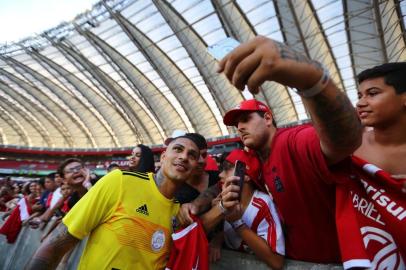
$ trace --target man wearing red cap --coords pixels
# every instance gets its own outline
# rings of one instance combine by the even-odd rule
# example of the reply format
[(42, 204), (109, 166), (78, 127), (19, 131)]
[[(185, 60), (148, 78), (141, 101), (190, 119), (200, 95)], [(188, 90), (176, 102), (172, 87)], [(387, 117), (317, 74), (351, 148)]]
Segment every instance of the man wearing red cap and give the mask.
[[(277, 129), (271, 112), (264, 104), (255, 100), (244, 101), (236, 108), (224, 115), (224, 124), (236, 126), (244, 145), (257, 152), (262, 164), (262, 178), (265, 187), (269, 189), (279, 210), (286, 233), (286, 254), (288, 258), (321, 263), (339, 263), (340, 259), (335, 221), (335, 187), (334, 182), (339, 181), (338, 175), (332, 172), (338, 163), (350, 155), (360, 145), (362, 131), (360, 123), (353, 107), (348, 99), (329, 78), (327, 71), (319, 63), (299, 54), (282, 44), (263, 37), (259, 37), (242, 44), (220, 61), (219, 72), (223, 72), (235, 87), (242, 91), (246, 85), (253, 94), (258, 93), (260, 85), (268, 80), (274, 81), (296, 89), (301, 96), (304, 104), (312, 119), (314, 127), (309, 125), (283, 129)], [(224, 207), (230, 210), (236, 207), (239, 186), (231, 185), (226, 187), (235, 194), (223, 200)], [(202, 208), (194, 208), (188, 205), (192, 212)]]

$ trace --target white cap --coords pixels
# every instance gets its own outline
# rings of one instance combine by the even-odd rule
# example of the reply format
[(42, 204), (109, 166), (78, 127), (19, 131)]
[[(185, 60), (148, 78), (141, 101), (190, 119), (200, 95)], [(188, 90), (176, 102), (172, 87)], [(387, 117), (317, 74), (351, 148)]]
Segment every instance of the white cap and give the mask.
[(166, 139), (165, 138), (164, 144), (167, 145), (174, 139), (181, 136), (184, 136), (187, 132), (183, 130), (177, 129), (173, 131), (171, 136)]

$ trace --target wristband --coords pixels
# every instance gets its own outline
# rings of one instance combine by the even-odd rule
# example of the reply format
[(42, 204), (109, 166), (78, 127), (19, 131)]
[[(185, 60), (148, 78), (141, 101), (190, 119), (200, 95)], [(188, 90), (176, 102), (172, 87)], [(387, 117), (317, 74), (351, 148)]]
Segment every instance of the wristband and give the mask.
[(230, 222), (231, 225), (234, 230), (238, 229), (240, 227), (246, 223), (241, 219), (239, 219), (233, 222)]
[(226, 215), (230, 212), (224, 207), (222, 200), (220, 200), (218, 205), (222, 214)]
[(330, 78), (327, 69), (323, 67), (323, 72), (322, 76), (318, 82), (310, 88), (306, 89), (301, 89), (303, 90), (296, 89), (297, 94), (301, 96), (301, 97), (308, 98), (312, 97), (322, 92), (326, 87), (328, 83)]

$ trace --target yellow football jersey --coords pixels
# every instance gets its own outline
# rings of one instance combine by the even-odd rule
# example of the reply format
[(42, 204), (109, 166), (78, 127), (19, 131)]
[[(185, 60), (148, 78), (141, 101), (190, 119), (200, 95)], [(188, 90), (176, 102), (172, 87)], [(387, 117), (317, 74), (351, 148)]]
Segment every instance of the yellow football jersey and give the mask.
[(163, 196), (159, 191), (151, 174), (138, 173), (115, 170), (101, 178), (69, 212), (62, 221), (67, 227), (70, 234), (79, 239), (83, 239), (86, 235), (90, 234), (87, 244), (82, 255), (78, 269), (164, 269), (167, 260), (171, 243), (172, 224), (179, 209), (179, 204)]

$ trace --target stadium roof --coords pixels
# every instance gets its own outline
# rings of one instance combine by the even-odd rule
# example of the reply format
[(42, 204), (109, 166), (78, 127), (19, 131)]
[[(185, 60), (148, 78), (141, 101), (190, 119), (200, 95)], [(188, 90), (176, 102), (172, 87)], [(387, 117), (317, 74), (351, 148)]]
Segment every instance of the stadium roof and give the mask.
[[(91, 11), (78, 15), (75, 19), (48, 30), (37, 36), (0, 47), (0, 144), (44, 147), (89, 148), (123, 147), (138, 144), (159, 144), (176, 129), (198, 132), (209, 138), (235, 133), (234, 129), (229, 129), (222, 124), (222, 115), (243, 99), (252, 97), (245, 91), (241, 94), (221, 75), (216, 73), (216, 61), (207, 52), (207, 47), (227, 37), (232, 37), (243, 42), (257, 35), (263, 35), (285, 43), (313, 59), (319, 60), (328, 68), (333, 79), (347, 94), (354, 104), (357, 96), (354, 75), (369, 67), (391, 61), (406, 61), (405, 1), (336, 0), (272, 0), (179, 0), (175, 1), (153, 0), (109, 0), (96, 3)], [(284, 125), (309, 118), (300, 99), (291, 89), (275, 83), (265, 83), (265, 92), (255, 97), (265, 102), (273, 109), (278, 125)]]

